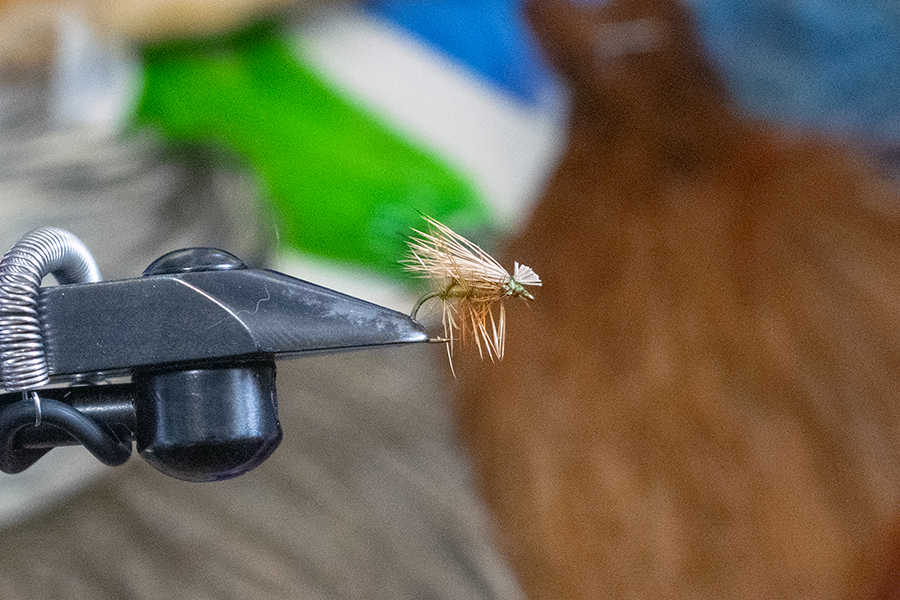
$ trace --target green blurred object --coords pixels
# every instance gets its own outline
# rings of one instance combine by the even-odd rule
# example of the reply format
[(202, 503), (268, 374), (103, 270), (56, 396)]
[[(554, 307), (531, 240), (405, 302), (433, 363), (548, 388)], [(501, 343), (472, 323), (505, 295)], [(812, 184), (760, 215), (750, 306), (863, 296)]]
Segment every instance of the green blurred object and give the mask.
[(214, 39), (182, 41), (147, 47), (144, 52), (144, 86), (137, 113), (137, 126), (154, 126), (173, 143), (203, 143), (219, 145), (237, 153), (254, 168), (274, 208), (281, 243), (300, 251), (364, 265), (397, 275), (397, 260), (404, 252), (410, 226), (421, 227), (420, 213), (428, 215), (463, 231), (490, 227), (490, 212), (469, 181), (435, 156), (419, 148), (323, 83), (297, 56), (274, 24), (259, 24), (242, 32)]

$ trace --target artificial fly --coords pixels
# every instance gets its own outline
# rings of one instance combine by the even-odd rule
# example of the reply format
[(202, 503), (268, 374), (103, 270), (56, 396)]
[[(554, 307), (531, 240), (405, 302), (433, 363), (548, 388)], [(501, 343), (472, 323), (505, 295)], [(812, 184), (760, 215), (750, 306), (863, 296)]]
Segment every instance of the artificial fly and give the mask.
[[(422, 216), (430, 227), (428, 233), (413, 229), (417, 235), (411, 237), (408, 243), (410, 254), (403, 262), (405, 269), (419, 276), (430, 278), (437, 287), (417, 300), (410, 315), (415, 320), (418, 311), (427, 301), (436, 298), (441, 301), (444, 338), (436, 341), (448, 342), (448, 356), (452, 369), (453, 342), (457, 339), (464, 344), (473, 336), (482, 359), (485, 352), (493, 360), (503, 359), (505, 339), (505, 317), (504, 300), (509, 297), (518, 297), (530, 300), (534, 299), (524, 286), (541, 286), (541, 280), (531, 268), (516, 262), (511, 275), (496, 260), (475, 244), (434, 219)], [(498, 306), (499, 310), (496, 318), (494, 308)]]

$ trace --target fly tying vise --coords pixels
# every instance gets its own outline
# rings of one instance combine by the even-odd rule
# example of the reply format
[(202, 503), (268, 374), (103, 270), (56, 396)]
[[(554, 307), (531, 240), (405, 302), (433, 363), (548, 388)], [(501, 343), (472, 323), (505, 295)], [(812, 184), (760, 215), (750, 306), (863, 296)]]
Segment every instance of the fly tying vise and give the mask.
[[(0, 466), (3, 473), (21, 473), (57, 445), (81, 444), (101, 462), (114, 466), (128, 461), (134, 443), (139, 454), (162, 473), (191, 482), (233, 478), (256, 467), (275, 451), (282, 437), (276, 400), (275, 360), (428, 341), (427, 332), (407, 315), (274, 271), (250, 268), (234, 255), (214, 248), (188, 248), (160, 256), (139, 277), (101, 282), (97, 266), (86, 247), (71, 232), (43, 227), (24, 236), (0, 260)], [(41, 287), (44, 276), (52, 274), (59, 285)]]
[[(492, 257), (477, 245), (434, 219), (423, 215), (430, 228), (427, 232), (414, 230), (417, 235), (411, 237), (408, 243), (410, 255), (402, 261), (406, 270), (433, 282), (435, 288), (421, 297), (415, 304), (410, 315), (415, 320), (419, 309), (430, 299), (437, 298), (441, 301), (444, 338), (436, 341), (447, 341), (448, 355), (452, 371), (453, 342), (457, 338), (464, 344), (472, 336), (482, 358), (485, 352), (493, 360), (503, 359), (506, 323), (504, 301), (511, 296), (533, 301), (533, 296), (524, 286), (542, 286), (541, 280), (530, 267), (515, 262), (512, 275)], [(496, 317), (493, 307), (499, 307)]]

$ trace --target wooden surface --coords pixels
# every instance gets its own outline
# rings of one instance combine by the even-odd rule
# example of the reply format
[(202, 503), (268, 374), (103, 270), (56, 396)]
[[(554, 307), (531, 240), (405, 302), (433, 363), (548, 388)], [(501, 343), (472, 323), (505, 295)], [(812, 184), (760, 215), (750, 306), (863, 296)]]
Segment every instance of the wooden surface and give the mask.
[(178, 481), (162, 475), (136, 456), (125, 466), (113, 469), (78, 495), (0, 534), (0, 598), (25, 598), (158, 599), (170, 598), (439, 599), (519, 598), (516, 586), (491, 545), (490, 525), (473, 491), (468, 468), (457, 447), (449, 415), (449, 384), (437, 382), (432, 367), (444, 358), (440, 348), (418, 346), (309, 358), (279, 363), (278, 386), (284, 441), (272, 458), (250, 474), (225, 482), (198, 484)]

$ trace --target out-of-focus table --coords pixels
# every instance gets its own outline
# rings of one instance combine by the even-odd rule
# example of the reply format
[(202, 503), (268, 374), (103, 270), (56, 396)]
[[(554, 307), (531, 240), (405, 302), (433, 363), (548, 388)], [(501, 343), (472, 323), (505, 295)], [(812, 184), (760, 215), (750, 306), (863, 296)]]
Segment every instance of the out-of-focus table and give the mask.
[(186, 483), (166, 477), (135, 456), (126, 466), (111, 470), (74, 497), (0, 533), (0, 598), (160, 599), (164, 598), (447, 599), (520, 598), (516, 585), (494, 549), (490, 521), (476, 496), (470, 472), (454, 437), (447, 380), (435, 376), (444, 349), (430, 345), (362, 351), (278, 363), (279, 407), (285, 438), (275, 455), (254, 471), (231, 481), (212, 483)]

